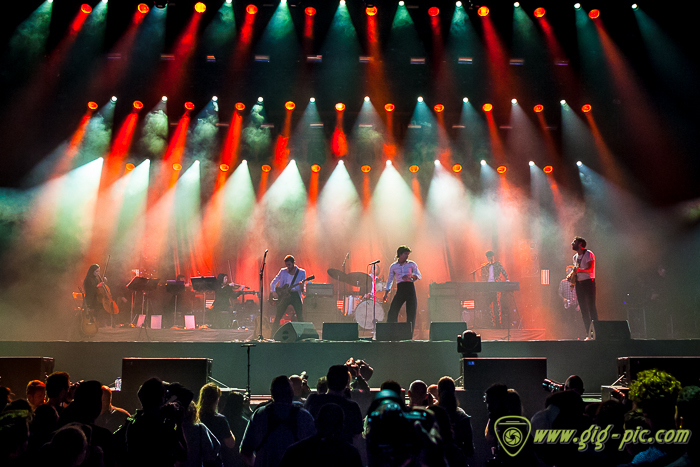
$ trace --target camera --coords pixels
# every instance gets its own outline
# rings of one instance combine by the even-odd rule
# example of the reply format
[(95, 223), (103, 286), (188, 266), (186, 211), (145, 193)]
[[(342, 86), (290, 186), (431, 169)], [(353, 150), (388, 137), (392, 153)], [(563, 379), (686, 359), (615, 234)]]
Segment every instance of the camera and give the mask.
[(566, 387), (564, 383), (560, 383), (549, 379), (544, 379), (543, 383), (542, 384), (543, 388), (548, 391), (553, 393), (558, 392), (565, 391)]

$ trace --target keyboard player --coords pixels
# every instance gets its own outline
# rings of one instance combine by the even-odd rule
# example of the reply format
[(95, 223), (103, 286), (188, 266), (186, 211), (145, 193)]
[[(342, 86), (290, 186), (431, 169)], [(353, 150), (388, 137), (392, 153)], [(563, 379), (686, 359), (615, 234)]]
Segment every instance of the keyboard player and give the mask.
[[(506, 281), (509, 281), (507, 272), (501, 263), (495, 260), (495, 255), (493, 251), (489, 250), (485, 254), (487, 261), (480, 266), (480, 278), (482, 282), (501, 282), (502, 278)], [(504, 327), (504, 321), (501, 304), (500, 293), (494, 292), (485, 294), (482, 309), (490, 309), (492, 320), (493, 328), (500, 328)]]

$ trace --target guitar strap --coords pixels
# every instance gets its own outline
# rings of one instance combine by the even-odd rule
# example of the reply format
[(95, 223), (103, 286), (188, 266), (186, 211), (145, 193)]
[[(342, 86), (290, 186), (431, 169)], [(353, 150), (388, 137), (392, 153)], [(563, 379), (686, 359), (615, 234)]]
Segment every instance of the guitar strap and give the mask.
[(294, 285), (299, 272), (299, 268), (297, 266), (297, 269), (294, 276), (293, 276), (292, 280), (290, 284), (290, 292), (293, 285)]

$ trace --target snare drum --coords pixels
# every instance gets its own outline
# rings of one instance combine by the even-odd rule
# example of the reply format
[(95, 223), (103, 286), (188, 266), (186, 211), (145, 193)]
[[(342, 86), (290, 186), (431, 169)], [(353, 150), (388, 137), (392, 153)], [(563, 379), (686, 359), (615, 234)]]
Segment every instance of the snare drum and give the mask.
[(355, 321), (364, 329), (374, 329), (374, 320), (380, 322), (384, 320), (384, 311), (381, 301), (376, 301), (373, 308), (373, 303), (372, 298), (368, 300), (364, 300), (358, 304), (355, 310)]

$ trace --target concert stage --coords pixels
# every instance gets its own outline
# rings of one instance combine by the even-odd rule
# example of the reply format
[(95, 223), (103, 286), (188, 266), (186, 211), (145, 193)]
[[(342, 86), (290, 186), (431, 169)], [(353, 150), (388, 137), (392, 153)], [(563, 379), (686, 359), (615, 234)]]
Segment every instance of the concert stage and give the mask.
[[(460, 376), (460, 357), (456, 342), (405, 341), (399, 342), (336, 342), (314, 341), (293, 343), (263, 342), (250, 349), (251, 393), (256, 394), (268, 394), (270, 381), (279, 374), (299, 374), (306, 369), (313, 387), (318, 377), (325, 375), (329, 365), (345, 362), (350, 356), (368, 361), (375, 371), (370, 385), (377, 388), (385, 379), (394, 379), (406, 388), (416, 378), (433, 384), (443, 375)], [(72, 380), (96, 379), (109, 384), (121, 375), (123, 357), (173, 358), (213, 358), (212, 377), (231, 387), (245, 388), (247, 368), (246, 348), (241, 347), (244, 342), (130, 342), (1, 341), (0, 356), (42, 356), (55, 358), (55, 371), (69, 371)], [(600, 393), (600, 385), (611, 385), (617, 378), (617, 358), (627, 356), (700, 356), (700, 340), (631, 340), (625, 341), (483, 341), (480, 357), (516, 358), (543, 357), (547, 358), (547, 377), (562, 382), (571, 374), (578, 374), (584, 379), (587, 393)], [(484, 389), (495, 381), (482, 381)], [(520, 391), (528, 391), (516, 384), (511, 384)], [(482, 408), (468, 408), (472, 411)]]

